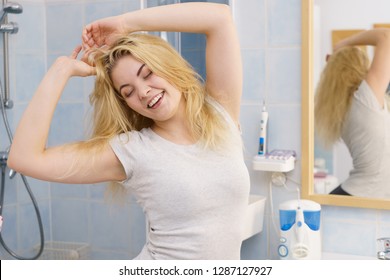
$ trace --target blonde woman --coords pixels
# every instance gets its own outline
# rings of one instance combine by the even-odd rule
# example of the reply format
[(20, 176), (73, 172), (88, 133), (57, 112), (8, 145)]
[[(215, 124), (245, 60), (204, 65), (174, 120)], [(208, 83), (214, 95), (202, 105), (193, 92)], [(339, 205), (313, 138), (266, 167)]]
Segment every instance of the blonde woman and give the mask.
[[(149, 224), (148, 241), (136, 259), (239, 259), (242, 239), (242, 223), (248, 201), (249, 187), (249, 176), (244, 162), (238, 125), (242, 82), (242, 73), (239, 43), (229, 8), (225, 5), (205, 3), (186, 3), (146, 9), (100, 20), (87, 25), (83, 33), (83, 45), (87, 55), (94, 63), (89, 64), (76, 59), (81, 49), (76, 49), (70, 57), (60, 57), (49, 70), (28, 107), (17, 129), (8, 162), (10, 167), (27, 175), (44, 180), (71, 183), (90, 183), (108, 181), (121, 182), (113, 185), (122, 190), (131, 190), (144, 211)], [(96, 75), (95, 87), (91, 100), (94, 110), (94, 126), (92, 138), (88, 141), (56, 147), (45, 146), (54, 109), (66, 83), (73, 76)], [(160, 30), (204, 33), (207, 39), (206, 54), (206, 81), (203, 85), (198, 76), (186, 61), (167, 43), (159, 38), (136, 32)]]
[[(378, 198), (390, 198), (390, 144), (390, 116), (386, 91), (390, 81), (390, 29), (374, 29), (359, 33), (343, 40), (336, 45), (334, 52), (329, 58), (320, 78), (315, 97), (315, 126), (317, 134), (327, 145), (331, 145), (340, 139), (344, 141), (353, 159), (353, 168), (347, 180), (330, 194), (336, 194)], [(365, 51), (356, 46), (367, 45), (375, 46), (375, 53), (371, 64)]]

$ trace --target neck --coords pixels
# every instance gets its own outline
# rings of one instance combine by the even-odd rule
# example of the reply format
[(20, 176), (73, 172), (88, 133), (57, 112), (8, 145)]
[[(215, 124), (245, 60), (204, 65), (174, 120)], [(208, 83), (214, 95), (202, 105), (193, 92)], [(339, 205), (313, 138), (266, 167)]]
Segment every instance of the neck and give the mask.
[(192, 135), (192, 134), (186, 121), (182, 121), (180, 122), (158, 123), (154, 123), (151, 128), (157, 134), (163, 138), (174, 143), (182, 145), (190, 145), (196, 143), (196, 141)]
[(188, 123), (185, 111), (185, 105), (182, 103), (178, 110), (173, 117), (168, 120), (161, 122), (155, 121), (151, 127), (154, 132), (160, 136), (174, 143), (184, 145), (188, 145), (196, 143), (196, 140), (193, 135), (191, 131), (189, 123)]

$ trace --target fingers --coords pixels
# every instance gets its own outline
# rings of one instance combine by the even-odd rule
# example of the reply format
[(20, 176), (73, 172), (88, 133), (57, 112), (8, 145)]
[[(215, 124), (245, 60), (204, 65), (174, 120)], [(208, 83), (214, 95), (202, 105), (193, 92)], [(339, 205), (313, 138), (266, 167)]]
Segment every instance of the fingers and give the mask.
[(93, 38), (93, 26), (94, 25), (90, 24), (86, 26), (85, 27), (82, 32), (82, 42), (84, 49), (86, 49), (91, 48), (96, 46), (95, 41)]
[(93, 23), (86, 25), (82, 32), (82, 42), (84, 49), (93, 48), (97, 48), (101, 46), (102, 45), (101, 40), (101, 36), (99, 28), (97, 24)]
[(82, 46), (80, 45), (78, 45), (73, 51), (71, 55), (70, 56), (71, 58), (76, 59), (78, 55), (82, 49)]
[(91, 31), (91, 24), (87, 25), (86, 25), (82, 32), (82, 41), (86, 43), (88, 42), (90, 38), (89, 34)]

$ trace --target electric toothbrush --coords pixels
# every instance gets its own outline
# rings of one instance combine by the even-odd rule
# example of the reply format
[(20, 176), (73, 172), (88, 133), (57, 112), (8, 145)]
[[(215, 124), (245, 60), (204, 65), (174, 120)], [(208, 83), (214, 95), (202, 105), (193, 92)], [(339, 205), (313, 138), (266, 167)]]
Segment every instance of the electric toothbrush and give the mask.
[(259, 144), (258, 155), (265, 156), (266, 152), (267, 144), (267, 138), (266, 140), (267, 134), (267, 127), (268, 117), (268, 113), (266, 110), (265, 102), (263, 99), (263, 107), (261, 115), (260, 130)]

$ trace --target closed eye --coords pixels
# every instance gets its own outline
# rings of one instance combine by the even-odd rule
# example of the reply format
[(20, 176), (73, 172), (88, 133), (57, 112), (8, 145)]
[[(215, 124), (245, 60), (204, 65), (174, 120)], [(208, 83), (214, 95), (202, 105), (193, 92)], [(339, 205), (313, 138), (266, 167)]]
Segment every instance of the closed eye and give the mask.
[(120, 95), (124, 97), (122, 98), (127, 98), (131, 96), (134, 91), (134, 88), (133, 87), (125, 86), (127, 87), (123, 87), (121, 90)]
[(124, 93), (124, 97), (127, 98), (131, 96), (133, 92), (133, 90), (129, 91), (125, 91)]
[(142, 78), (146, 79), (149, 78), (153, 73), (151, 70), (150, 73), (149, 71), (147, 75)]

